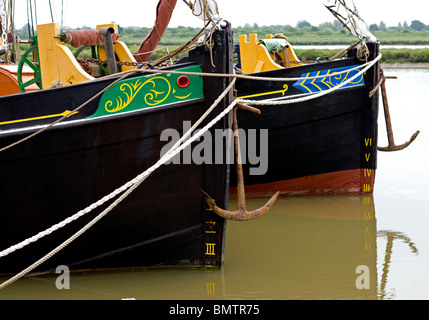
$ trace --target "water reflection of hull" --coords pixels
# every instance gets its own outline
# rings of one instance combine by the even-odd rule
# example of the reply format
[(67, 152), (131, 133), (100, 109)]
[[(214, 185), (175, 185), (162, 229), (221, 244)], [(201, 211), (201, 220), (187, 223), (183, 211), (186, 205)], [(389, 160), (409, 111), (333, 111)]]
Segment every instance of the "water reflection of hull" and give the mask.
[[(251, 266), (255, 273), (253, 278), (247, 280), (227, 274), (226, 281), (226, 292), (232, 298), (255, 298), (259, 296), (274, 299), (339, 299), (343, 298), (360, 299), (377, 299), (376, 236), (377, 237), (374, 201), (372, 195), (352, 197), (280, 198), (267, 216), (256, 221), (254, 226), (242, 227), (237, 224), (229, 223), (229, 233), (227, 239), (228, 250), (235, 253), (235, 260), (229, 257), (229, 266), (239, 267), (241, 265)], [(359, 271), (361, 266), (365, 267), (368, 273), (368, 289), (358, 288), (362, 285), (360, 281), (363, 274)], [(258, 206), (257, 200), (248, 205)], [(281, 279), (277, 270), (282, 270)], [(228, 288), (236, 288), (233, 293)], [(243, 253), (239, 257), (237, 251)], [(245, 255), (246, 251), (252, 254)]]
[[(6, 297), (0, 291), (0, 298), (14, 299), (12, 298), (31, 299), (37, 287), (38, 298), (73, 299), (92, 299), (96, 298), (111, 299), (134, 298), (139, 299), (249, 299), (377, 299), (376, 239), (377, 235), (374, 202), (372, 196), (352, 197), (280, 198), (269, 214), (260, 219), (247, 223), (229, 222), (226, 249), (226, 258), (224, 268), (220, 270), (153, 270), (148, 272), (106, 273), (98, 275), (71, 275), (71, 290), (57, 290), (55, 286), (55, 277), (40, 277), (24, 279), (8, 289)], [(369, 275), (369, 289), (359, 289), (356, 284), (362, 274), (356, 272), (359, 266), (367, 266)], [(253, 200), (248, 202), (248, 207), (258, 207), (263, 200)]]
[[(368, 179), (362, 180), (366, 175), (365, 171), (369, 169), (354, 169), (350, 170), (342, 170), (334, 172), (310, 175), (307, 176), (264, 183), (250, 184), (246, 186), (246, 193), (249, 198), (262, 198), (269, 194), (273, 194), (280, 190), (282, 196), (322, 195), (350, 195), (363, 193), (363, 186), (365, 185), (372, 190), (375, 182), (375, 170), (371, 170), (372, 176)], [(236, 187), (230, 188), (233, 196), (236, 194)]]

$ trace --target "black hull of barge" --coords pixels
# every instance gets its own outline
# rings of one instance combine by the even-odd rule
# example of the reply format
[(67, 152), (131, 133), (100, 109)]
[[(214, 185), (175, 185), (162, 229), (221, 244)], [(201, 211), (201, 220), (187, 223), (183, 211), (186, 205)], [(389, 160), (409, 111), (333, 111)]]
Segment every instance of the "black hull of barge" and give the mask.
[[(374, 188), (376, 164), (377, 144), (378, 92), (370, 99), (369, 93), (379, 81), (379, 62), (364, 75), (364, 84), (338, 90), (321, 98), (291, 105), (273, 106), (260, 106), (261, 115), (256, 115), (246, 111), (238, 110), (239, 127), (245, 129), (268, 129), (268, 170), (265, 175), (249, 175), (249, 168), (258, 166), (249, 162), (248, 158), (244, 168), (244, 179), (246, 186), (246, 195), (250, 197), (266, 197), (279, 190), (282, 196), (335, 194), (339, 195), (372, 193)], [(356, 58), (348, 58), (337, 61), (326, 62), (254, 74), (254, 76), (286, 78), (299, 77), (303, 74), (314, 74), (321, 71), (364, 64)], [(236, 87), (239, 97), (269, 92), (281, 91), (284, 83), (238, 79)], [(378, 44), (369, 42), (368, 46), (371, 51), (370, 60), (376, 58), (379, 52)], [(289, 83), (289, 89), (286, 96), (302, 93)], [(278, 98), (281, 94), (265, 95), (262, 98)], [(231, 186), (235, 185), (235, 175), (231, 174)], [(234, 196), (236, 191), (233, 187), (230, 192)], [(349, 56), (355, 57), (355, 52), (350, 52)], [(260, 98), (251, 97), (256, 100)]]
[[(160, 159), (161, 148), (167, 143), (159, 141), (161, 132), (169, 127), (182, 133), (183, 121), (196, 121), (228, 85), (226, 79), (206, 77), (204, 81), (204, 99), (112, 116), (59, 124), (27, 142), (0, 153), (0, 200), (1, 204), (0, 244), (2, 251), (60, 222), (104, 197), (149, 168)], [(170, 165), (162, 166), (116, 208), (68, 246), (37, 268), (33, 272), (51, 272), (61, 265), (66, 265), (72, 270), (92, 270), (171, 266), (194, 267), (221, 267), (223, 260), (225, 221), (207, 209), (201, 190), (211, 194), (221, 206), (226, 208), (228, 204), (229, 167), (225, 165)], [(5, 97), (0, 102), (3, 116), (16, 105), (16, 118), (31, 116), (31, 108), (45, 108), (49, 114), (63, 109), (64, 103), (77, 107), (116, 79), (111, 79), (27, 94)], [(0, 275), (19, 272), (41, 258), (76, 232), (113, 202), (108, 203), (63, 228), (24, 248), (0, 259)], [(213, 53), (217, 69), (211, 68), (209, 51), (199, 48), (191, 52), (191, 60), (201, 65), (203, 72), (231, 73), (232, 64), (232, 41), (230, 29), (215, 33), (216, 46)], [(30, 129), (24, 132), (18, 130), (0, 134), (0, 145), (4, 147), (35, 131)], [(231, 94), (214, 111), (205, 124), (226, 107), (231, 99)], [(95, 112), (97, 98), (82, 111), (78, 117)], [(226, 118), (211, 129), (225, 129), (230, 121)]]

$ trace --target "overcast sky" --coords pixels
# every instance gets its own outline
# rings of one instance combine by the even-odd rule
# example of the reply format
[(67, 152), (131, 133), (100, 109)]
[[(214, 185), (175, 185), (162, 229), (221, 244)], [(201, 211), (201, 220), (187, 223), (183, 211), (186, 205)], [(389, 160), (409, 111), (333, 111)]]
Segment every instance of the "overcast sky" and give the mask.
[[(231, 22), (234, 27), (243, 26), (248, 22), (251, 26), (256, 22), (259, 26), (268, 25), (283, 25), (290, 24), (294, 27), (299, 20), (306, 20), (315, 25), (328, 21), (332, 21), (335, 19), (323, 5), (329, 0), (298, 0), (294, 1), (284, 0), (217, 0), (221, 17)], [(114, 21), (122, 27), (132, 26), (147, 27), (152, 27), (155, 17), (155, 10), (158, 0), (74, 0), (50, 0), (54, 7), (54, 17), (56, 22), (61, 22), (61, 3), (64, 2), (64, 25), (71, 27), (89, 26), (94, 28), (97, 24), (108, 23)], [(394, 26), (405, 21), (409, 24), (413, 20), (419, 20), (429, 25), (429, 0), (409, 0), (405, 1), (379, 0), (354, 0), (359, 13), (368, 24), (377, 23), (383, 21), (389, 26)], [(202, 23), (199, 19), (193, 16), (183, 0), (177, 0), (177, 5), (170, 24), (171, 27), (184, 26), (200, 27)], [(47, 23), (52, 21), (49, 7), (49, 0), (37, 0), (38, 24)], [(16, 7), (16, 24), (19, 29), (27, 22), (26, 7), (27, 1), (19, 0), (16, 5), (20, 4), (24, 7)], [(353, 6), (353, 0), (347, 0), (348, 5)]]

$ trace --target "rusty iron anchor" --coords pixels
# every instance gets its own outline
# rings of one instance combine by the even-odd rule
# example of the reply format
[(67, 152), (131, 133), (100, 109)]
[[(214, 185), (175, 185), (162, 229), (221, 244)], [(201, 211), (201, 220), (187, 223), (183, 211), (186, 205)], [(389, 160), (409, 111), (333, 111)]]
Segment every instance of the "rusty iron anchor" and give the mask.
[(249, 106), (237, 103), (237, 105), (233, 110), (233, 123), (234, 137), (235, 157), (237, 181), (237, 196), (238, 208), (236, 211), (232, 212), (219, 208), (213, 199), (204, 192), (205, 200), (208, 206), (218, 215), (229, 220), (238, 221), (247, 221), (255, 219), (267, 213), (279, 196), (279, 192), (272, 196), (270, 200), (262, 207), (250, 212), (246, 210), (246, 205), (244, 181), (240, 146), (238, 128), (238, 123), (236, 111), (239, 108), (260, 114), (260, 110)]
[[(393, 130), (391, 122), (390, 112), (389, 107), (385, 82), (389, 78), (385, 76), (382, 69), (380, 74), (381, 78), (379, 82), (376, 86), (370, 93), (369, 97), (371, 98), (380, 87), (381, 89), (382, 99), (383, 103), (386, 127), (388, 139), (388, 147), (377, 147), (377, 150), (385, 152), (399, 151), (404, 149), (408, 147), (417, 137), (420, 133), (419, 130), (414, 133), (408, 142), (400, 145), (396, 145), (394, 141)], [(391, 78), (396, 79), (396, 77), (388, 77)]]

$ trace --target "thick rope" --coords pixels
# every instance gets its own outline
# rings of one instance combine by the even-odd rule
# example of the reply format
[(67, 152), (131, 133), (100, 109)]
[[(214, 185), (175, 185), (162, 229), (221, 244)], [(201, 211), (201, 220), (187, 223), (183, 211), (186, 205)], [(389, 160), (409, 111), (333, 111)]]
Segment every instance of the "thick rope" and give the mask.
[[(33, 237), (26, 240), (1, 252), (0, 253), (0, 258), (5, 256), (33, 242), (34, 242), (73, 221), (100, 206), (117, 195), (121, 193), (136, 182), (133, 180), (97, 202), (73, 216)], [(292, 99), (279, 101), (267, 100), (257, 100), (237, 99), (235, 103), (244, 103), (263, 106), (272, 105), (270, 106), (278, 105), (282, 105), (299, 103), (315, 99), (331, 93), (345, 86), (366, 72), (377, 62), (381, 59), (381, 54), (370, 63), (361, 71), (346, 81), (337, 86), (322, 92), (308, 96)], [(173, 151), (185, 140), (189, 137), (189, 136), (212, 111), (214, 108), (225, 96), (232, 88), (235, 83), (233, 80), (227, 89), (194, 125), (189, 131), (185, 133), (181, 139), (171, 148), (169, 152)]]
[(236, 100), (227, 108), (195, 135), (179, 147), (179, 146), (204, 119), (225, 96), (232, 88), (235, 82), (233, 81), (224, 93), (216, 101), (207, 111), (203, 116), (158, 162), (127, 185), (131, 185), (125, 193), (94, 219), (84, 227), (56, 248), (32, 265), (0, 285), (0, 290), (21, 278), (60, 251), (86, 231), (112, 210), (130, 194), (151, 174), (161, 166), (170, 160), (192, 143), (198, 139), (216, 123), (220, 120), (234, 108), (237, 103), (243, 102), (255, 105), (282, 105), (303, 102), (318, 98), (331, 93), (339, 89), (353, 81), (358, 77), (362, 75), (366, 72), (382, 58), (381, 54), (372, 61), (361, 71), (346, 81), (337, 86), (325, 91), (309, 96), (292, 100), (276, 101), (260, 101), (241, 99)]
[[(104, 198), (98, 202), (72, 217), (67, 219), (61, 223), (56, 225), (49, 229), (36, 235), (36, 236), (24, 241), (19, 244), (1, 252), (0, 253), (0, 257), (5, 256), (23, 247), (28, 244), (38, 240), (38, 239), (47, 235), (71, 222), (109, 200), (118, 194), (129, 188), (130, 188), (125, 195), (128, 195), (130, 190), (134, 190), (145, 178), (140, 182), (139, 176), (136, 183), (134, 180), (115, 191), (110, 195)], [(341, 88), (354, 80), (366, 72), (376, 63), (381, 59), (381, 53), (377, 58), (372, 61), (361, 71), (346, 81), (337, 86), (325, 91), (309, 96), (301, 98), (279, 101), (259, 101), (242, 99), (240, 100), (236, 100), (235, 103), (243, 102), (255, 105), (281, 105), (297, 103), (312, 100), (331, 93)], [(165, 157), (169, 156), (195, 129), (224, 97), (232, 88), (235, 82), (234, 80), (228, 88), (206, 112), (200, 119), (170, 150), (160, 161)], [(91, 209), (88, 212), (87, 209)], [(170, 157), (167, 161), (171, 159)]]
[[(6, 287), (19, 279), (49, 259), (68, 245), (89, 229), (111, 211), (126, 198), (145, 180), (155, 171), (164, 164), (169, 161), (192, 143), (197, 140), (214, 125), (229, 113), (235, 106), (237, 102), (233, 101), (230, 105), (191, 138), (180, 146), (177, 146), (188, 137), (197, 126), (194, 125), (158, 162), (133, 180), (133, 181), (127, 184), (131, 184), (131, 187), (120, 197), (106, 209), (81, 229), (53, 250), (30, 266), (0, 285), (0, 290)], [(215, 102), (209, 110), (213, 110), (233, 87), (234, 80), (219, 98)], [(199, 123), (200, 123), (205, 119), (210, 112), (207, 112), (200, 118)]]
[[(184, 72), (169, 70), (134, 69), (115, 74), (115, 75), (104, 77), (105, 78), (115, 77), (119, 75), (121, 77), (98, 93), (87, 101), (79, 106), (63, 117), (22, 139), (0, 149), (0, 153), (18, 145), (31, 139), (66, 119), (77, 112), (89, 103), (98, 97), (118, 82), (132, 74), (139, 73), (171, 74), (189, 75), (193, 76), (212, 77), (218, 77), (238, 79), (243, 79), (265, 81), (274, 81), (281, 82), (306, 80), (323, 78), (327, 75), (309, 77), (289, 78), (260, 77), (243, 75), (233, 74), (202, 73), (194, 72)], [(353, 70), (357, 70), (365, 66), (372, 65), (372, 61), (362, 65), (336, 73), (338, 75), (349, 72)]]
[[(88, 207), (80, 211), (74, 215), (55, 225), (39, 233), (32, 237), (27, 239), (0, 252), (0, 258), (4, 257), (30, 244), (35, 242), (74, 221), (85, 215), (109, 201), (128, 189), (133, 185), (139, 181), (140, 175), (98, 201), (92, 204)], [(224, 92), (220, 95), (200, 118), (181, 138), (166, 154), (173, 152), (176, 148), (188, 138), (192, 133), (208, 116), (221, 101), (232, 89), (235, 84), (235, 80), (233, 80)]]
[[(50, 228), (20, 243), (0, 252), (0, 258), (6, 256), (15, 251), (22, 248), (59, 229), (97, 208), (126, 190), (136, 182), (133, 180), (113, 192), (107, 196), (96, 202), (87, 208), (68, 218), (62, 222), (53, 226)], [(380, 55), (375, 59), (364, 69), (351, 78), (341, 84), (326, 91), (320, 92), (320, 93), (295, 99), (284, 100), (280, 101), (266, 100), (250, 100), (244, 99), (236, 100), (237, 103), (246, 103), (256, 105), (282, 105), (298, 103), (312, 100), (331, 93), (336, 90), (337, 90), (351, 82), (371, 68), (375, 63), (381, 59), (381, 55)], [(174, 145), (170, 151), (175, 150), (200, 124), (231, 89), (236, 81), (232, 81), (228, 88), (214, 103), (205, 113), (183, 137)]]

